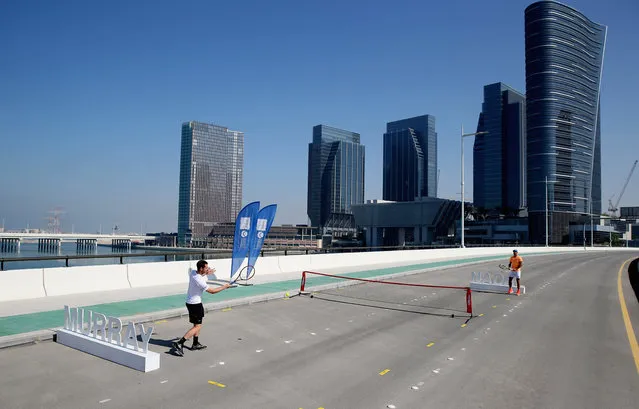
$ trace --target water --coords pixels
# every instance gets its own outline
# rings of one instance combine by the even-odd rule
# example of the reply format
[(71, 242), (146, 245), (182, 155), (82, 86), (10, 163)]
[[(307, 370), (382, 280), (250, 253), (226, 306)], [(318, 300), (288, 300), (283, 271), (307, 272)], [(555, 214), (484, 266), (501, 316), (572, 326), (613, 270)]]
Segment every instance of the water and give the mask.
[[(97, 249), (85, 250), (78, 251), (75, 241), (74, 242), (63, 243), (59, 252), (56, 250), (43, 252), (38, 250), (38, 243), (22, 243), (20, 252), (4, 252), (0, 251), (0, 258), (22, 258), (43, 257), (85, 255), (108, 255), (112, 254), (114, 258), (82, 259), (73, 259), (69, 260), (69, 266), (105, 265), (110, 264), (120, 264), (120, 255), (148, 253), (153, 253), (153, 250), (147, 250), (133, 249), (129, 251), (125, 249), (116, 249), (106, 246), (98, 246)], [(9, 270), (37, 268), (65, 267), (66, 263), (64, 259), (62, 260), (15, 261), (7, 262), (4, 263), (4, 270)], [(157, 256), (139, 257), (124, 257), (123, 264), (157, 262), (164, 262), (165, 258), (162, 254)], [(186, 255), (184, 256), (168, 256), (168, 261), (189, 260), (199, 259), (197, 255)], [(158, 251), (168, 251), (165, 249), (158, 249)]]

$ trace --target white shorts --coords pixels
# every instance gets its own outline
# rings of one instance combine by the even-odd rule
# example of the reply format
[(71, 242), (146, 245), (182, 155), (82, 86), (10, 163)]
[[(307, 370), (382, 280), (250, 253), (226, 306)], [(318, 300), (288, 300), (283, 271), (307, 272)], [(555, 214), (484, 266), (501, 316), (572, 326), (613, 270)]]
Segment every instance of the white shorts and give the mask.
[(509, 278), (515, 278), (520, 279), (521, 277), (521, 272), (519, 271), (515, 271), (511, 270), (509, 276)]

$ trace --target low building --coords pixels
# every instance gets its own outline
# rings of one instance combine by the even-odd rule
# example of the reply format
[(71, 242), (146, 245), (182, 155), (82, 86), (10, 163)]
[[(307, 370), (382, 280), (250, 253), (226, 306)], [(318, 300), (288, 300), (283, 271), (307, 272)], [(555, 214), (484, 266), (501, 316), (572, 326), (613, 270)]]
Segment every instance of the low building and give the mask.
[(352, 205), (355, 222), (359, 229), (364, 231), (364, 245), (368, 247), (421, 245), (442, 244), (453, 244), (455, 240), (455, 220), (458, 219), (461, 211), (460, 202), (451, 200), (427, 197), (423, 197), (418, 200), (410, 202), (398, 202), (379, 200), (369, 200), (366, 204)]
[[(524, 217), (518, 217), (516, 218), (492, 219), (481, 221), (465, 221), (465, 244), (476, 244), (480, 245), (489, 244), (517, 244), (529, 242), (528, 227), (528, 218)], [(457, 225), (461, 224), (458, 220)]]
[(177, 239), (178, 233), (168, 233), (162, 232), (160, 233), (147, 233), (146, 236), (152, 236), (155, 238), (149, 239), (145, 239), (144, 244), (147, 245), (157, 246), (164, 247), (177, 247)]
[[(313, 248), (318, 247), (321, 239), (318, 228), (305, 225), (282, 225), (280, 226), (271, 226), (270, 230), (264, 242), (264, 247), (309, 247)], [(207, 247), (218, 248), (233, 248), (235, 225), (234, 223), (223, 223), (213, 227), (207, 239)]]

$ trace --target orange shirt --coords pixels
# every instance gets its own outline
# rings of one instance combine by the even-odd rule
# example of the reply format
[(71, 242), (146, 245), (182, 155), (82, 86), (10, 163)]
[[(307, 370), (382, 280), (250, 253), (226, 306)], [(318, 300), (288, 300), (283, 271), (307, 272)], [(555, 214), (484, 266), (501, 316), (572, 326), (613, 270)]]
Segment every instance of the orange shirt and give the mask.
[(520, 269), (523, 263), (523, 260), (521, 256), (517, 255), (518, 256), (512, 256), (510, 259), (510, 261), (511, 269), (515, 271), (520, 271)]

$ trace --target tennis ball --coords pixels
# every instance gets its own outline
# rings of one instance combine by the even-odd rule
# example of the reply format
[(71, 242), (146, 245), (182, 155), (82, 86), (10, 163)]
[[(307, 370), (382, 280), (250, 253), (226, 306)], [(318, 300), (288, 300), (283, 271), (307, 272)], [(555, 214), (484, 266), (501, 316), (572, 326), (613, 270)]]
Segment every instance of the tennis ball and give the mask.
[(289, 297), (289, 292), (286, 292), (285, 295), (287, 297)]

